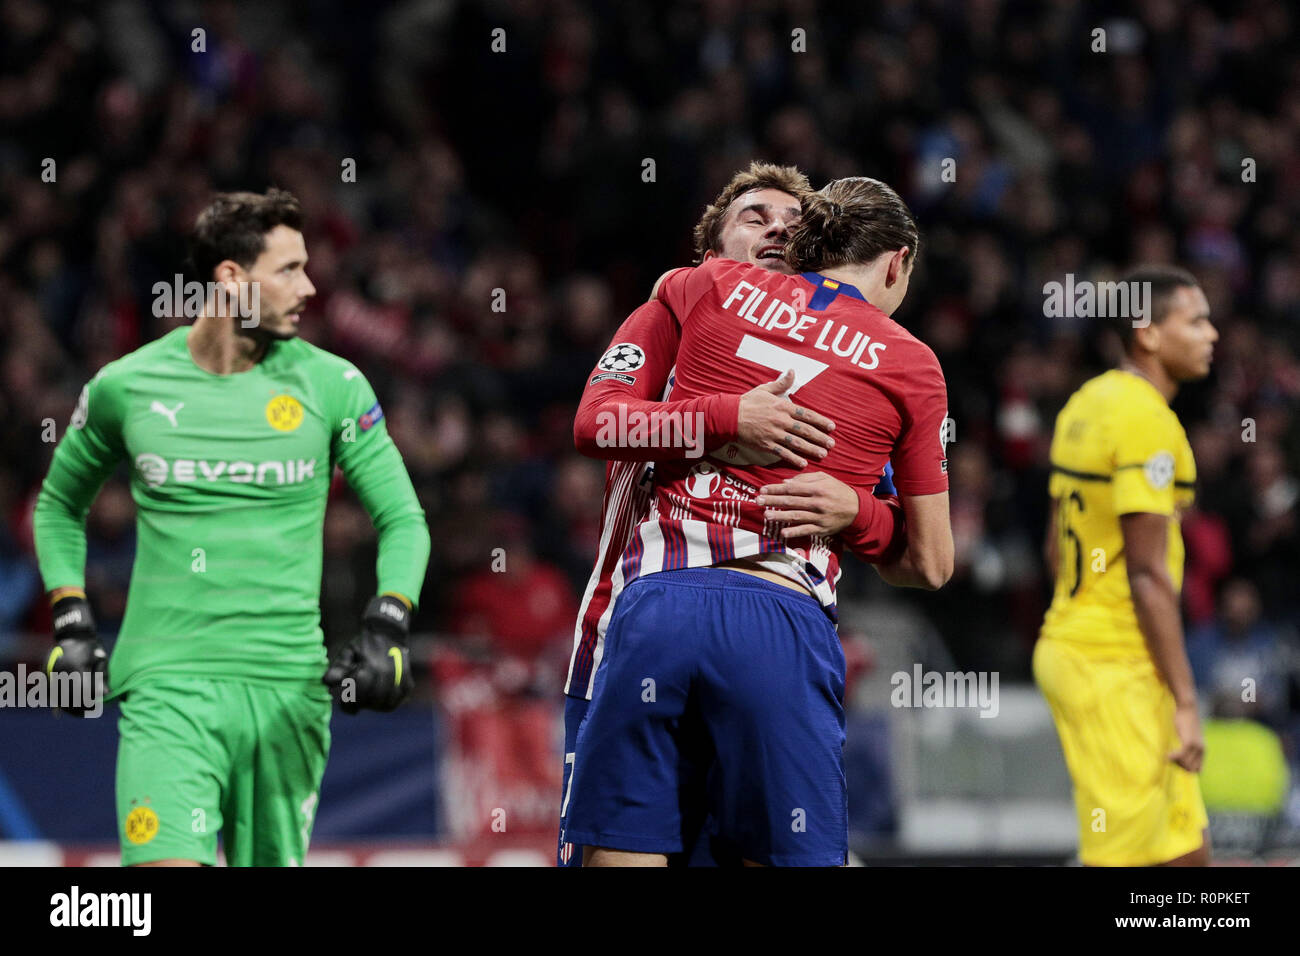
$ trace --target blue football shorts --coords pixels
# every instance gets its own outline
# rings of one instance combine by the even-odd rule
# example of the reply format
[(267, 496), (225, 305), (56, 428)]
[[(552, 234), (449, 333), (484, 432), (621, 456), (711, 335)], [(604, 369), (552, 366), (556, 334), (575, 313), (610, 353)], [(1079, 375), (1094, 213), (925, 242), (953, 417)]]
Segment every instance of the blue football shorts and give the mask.
[[(686, 774), (687, 779), (702, 781), (697, 793), (683, 794), (689, 805), (684, 808), (684, 817), (690, 823), (685, 827), (687, 848), (682, 854), (670, 856), (669, 866), (710, 867), (739, 865), (740, 859), (733, 849), (725, 845), (715, 837), (711, 838), (707, 821), (708, 814), (706, 785), (709, 778), (703, 774), (697, 776), (693, 769)], [(576, 756), (576, 742), (579, 730), (590, 706), (588, 699), (566, 695), (564, 699), (565, 748), (561, 798), (561, 815), (556, 865), (563, 868), (581, 868), (584, 847), (571, 843), (566, 835), (568, 796), (571, 792), (572, 773)]]
[(759, 864), (782, 866), (840, 866), (847, 856), (847, 791), (843, 764), (845, 659), (834, 625), (814, 598), (760, 578), (731, 570), (699, 568), (656, 573), (636, 579), (620, 594), (608, 628), (591, 704), (576, 736), (567, 803), (563, 843), (669, 855), (691, 852), (699, 825), (712, 845)]

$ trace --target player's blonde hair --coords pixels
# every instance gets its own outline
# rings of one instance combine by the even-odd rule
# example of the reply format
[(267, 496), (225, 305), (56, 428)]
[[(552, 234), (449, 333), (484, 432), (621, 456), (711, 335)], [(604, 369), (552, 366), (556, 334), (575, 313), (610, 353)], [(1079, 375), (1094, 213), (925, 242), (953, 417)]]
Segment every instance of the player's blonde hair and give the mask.
[(737, 173), (705, 210), (694, 229), (694, 249), (697, 263), (702, 261), (707, 251), (720, 252), (721, 234), (730, 205), (741, 195), (757, 189), (774, 189), (787, 193), (801, 202), (811, 190), (811, 185), (806, 175), (794, 166), (782, 166), (753, 160), (748, 168)]
[(785, 260), (796, 272), (819, 271), (841, 265), (869, 262), (881, 254), (908, 247), (905, 263), (914, 263), (919, 247), (919, 233), (910, 209), (892, 188), (880, 181), (865, 177), (851, 177), (832, 181), (820, 190), (804, 196), (802, 217), (785, 247)]

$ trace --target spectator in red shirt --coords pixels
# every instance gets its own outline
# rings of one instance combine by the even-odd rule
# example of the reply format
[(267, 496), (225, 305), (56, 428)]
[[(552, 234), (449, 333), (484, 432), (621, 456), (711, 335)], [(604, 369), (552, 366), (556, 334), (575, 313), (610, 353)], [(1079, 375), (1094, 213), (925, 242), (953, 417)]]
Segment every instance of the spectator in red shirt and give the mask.
[[(571, 637), (577, 606), (570, 583), (561, 570), (537, 559), (529, 542), (524, 520), (504, 513), (494, 520), (494, 539), (501, 543), (489, 557), (490, 565), (470, 575), (459, 589), (452, 618), (452, 630), (460, 636), (488, 638), (493, 658), (500, 663), (522, 664), (530, 672), (523, 683), (533, 683), (554, 667), (562, 667)], [(562, 681), (563, 674), (551, 675), (555, 681)], [(543, 684), (549, 693), (554, 683)]]

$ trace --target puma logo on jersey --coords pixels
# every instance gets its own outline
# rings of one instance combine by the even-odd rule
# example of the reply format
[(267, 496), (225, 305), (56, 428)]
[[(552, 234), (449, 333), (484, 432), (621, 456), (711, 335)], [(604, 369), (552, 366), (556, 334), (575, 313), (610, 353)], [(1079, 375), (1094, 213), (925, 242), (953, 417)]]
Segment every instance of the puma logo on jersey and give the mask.
[(184, 406), (184, 402), (179, 402), (174, 409), (169, 409), (158, 400), (154, 400), (151, 404), (150, 411), (155, 412), (166, 417), (170, 422), (173, 427), (177, 427), (176, 415)]

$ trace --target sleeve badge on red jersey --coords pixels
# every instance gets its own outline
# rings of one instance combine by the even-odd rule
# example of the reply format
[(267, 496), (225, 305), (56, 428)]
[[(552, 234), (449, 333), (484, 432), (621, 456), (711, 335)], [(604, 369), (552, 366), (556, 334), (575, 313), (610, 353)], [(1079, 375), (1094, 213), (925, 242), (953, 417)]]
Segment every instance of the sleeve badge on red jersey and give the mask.
[(645, 363), (645, 354), (639, 346), (633, 343), (619, 343), (610, 347), (600, 360), (598, 366), (601, 370), (611, 372), (629, 372), (640, 368)]

